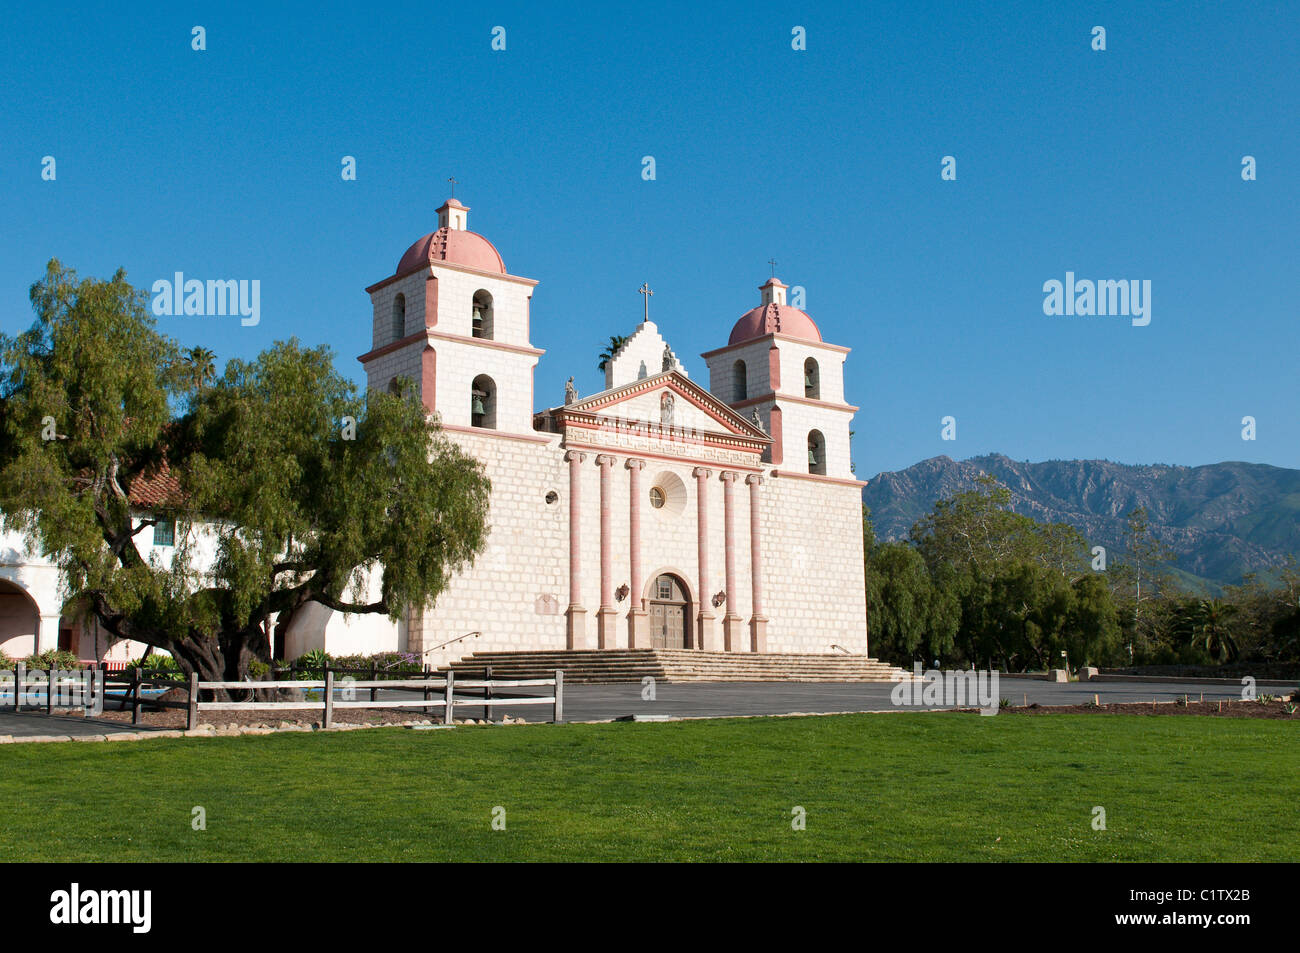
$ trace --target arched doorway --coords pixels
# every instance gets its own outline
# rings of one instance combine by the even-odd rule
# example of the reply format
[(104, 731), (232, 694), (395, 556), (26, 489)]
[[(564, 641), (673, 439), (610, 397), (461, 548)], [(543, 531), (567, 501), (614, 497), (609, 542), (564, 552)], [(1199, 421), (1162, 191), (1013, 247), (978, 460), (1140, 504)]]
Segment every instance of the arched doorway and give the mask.
[(651, 648), (678, 649), (691, 647), (691, 603), (688, 589), (681, 579), (670, 573), (664, 573), (657, 576), (651, 581), (648, 601)]
[(22, 587), (8, 580), (0, 579), (0, 651), (11, 658), (20, 659), (36, 652), (40, 628), (40, 609), (30, 594)]

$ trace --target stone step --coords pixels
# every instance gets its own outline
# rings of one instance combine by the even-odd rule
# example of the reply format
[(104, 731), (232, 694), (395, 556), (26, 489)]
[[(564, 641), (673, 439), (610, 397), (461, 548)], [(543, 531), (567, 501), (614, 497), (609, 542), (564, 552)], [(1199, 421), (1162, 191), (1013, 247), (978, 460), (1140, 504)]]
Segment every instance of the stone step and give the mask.
[(456, 672), (472, 673), (490, 665), (494, 676), (508, 678), (544, 678), (557, 669), (564, 670), (566, 681), (585, 683), (638, 681), (647, 676), (666, 681), (724, 681), (891, 682), (913, 678), (910, 673), (873, 658), (841, 654), (754, 653), (707, 652), (683, 649), (631, 649), (599, 650), (565, 650), (478, 652), (456, 661), (449, 667)]

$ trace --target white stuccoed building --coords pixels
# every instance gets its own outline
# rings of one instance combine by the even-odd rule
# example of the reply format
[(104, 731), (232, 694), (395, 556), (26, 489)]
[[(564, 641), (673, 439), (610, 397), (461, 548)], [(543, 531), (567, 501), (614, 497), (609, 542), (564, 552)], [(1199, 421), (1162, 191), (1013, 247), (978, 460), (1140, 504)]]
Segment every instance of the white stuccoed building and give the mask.
[[(867, 654), (861, 498), (850, 458), (849, 427), (856, 408), (844, 402), (845, 348), (824, 342), (811, 317), (786, 303), (786, 286), (774, 277), (761, 286), (759, 303), (734, 322), (726, 345), (705, 353), (709, 387), (694, 382), (649, 316), (648, 293), (644, 320), (609, 363), (603, 392), (538, 408), (533, 376), (543, 351), (532, 344), (531, 299), (536, 280), (511, 275), (491, 241), (467, 229), (469, 209), (453, 198), (438, 208), (439, 227), (407, 248), (392, 275), (367, 288), (373, 307), (372, 348), (360, 357), (370, 388), (397, 390), (404, 376), (450, 438), (483, 463), (493, 487), (487, 548), (430, 609), (395, 624), (382, 616), (346, 616), (318, 606), (301, 616), (276, 654), (290, 659), (317, 647), (338, 654), (407, 650), (433, 665), (447, 665), (471, 652), (651, 648), (746, 653)], [(0, 647), (13, 656), (62, 644), (85, 658), (102, 658), (109, 648), (93, 638), (94, 626), (61, 620), (57, 574), (46, 562), (20, 552), (21, 540), (0, 537)], [(156, 528), (154, 548), (166, 552), (169, 530)], [(543, 320), (541, 338), (567, 332)], [(117, 646), (116, 655), (139, 654), (137, 646)]]
[[(848, 349), (825, 343), (810, 316), (786, 303), (786, 286), (774, 277), (761, 286), (759, 304), (735, 322), (726, 345), (703, 355), (710, 376), (707, 389), (694, 382), (648, 315), (606, 367), (605, 391), (539, 410), (532, 381), (542, 351), (533, 345), (529, 307), (535, 280), (510, 275), (494, 245), (467, 228), (469, 209), (452, 198), (438, 209), (439, 229), (411, 244), (392, 275), (367, 289), (373, 304), (373, 348), (361, 357), (371, 389), (396, 389), (398, 376), (408, 377), (449, 437), (483, 462), (493, 486), (489, 548), (428, 613), (408, 620), (405, 647), (443, 665), (468, 652), (576, 649), (691, 648), (731, 652), (829, 653), (838, 649), (867, 654), (860, 491), (850, 460), (849, 427), (856, 408), (844, 402), (843, 372)], [(543, 324), (542, 335), (563, 332)]]

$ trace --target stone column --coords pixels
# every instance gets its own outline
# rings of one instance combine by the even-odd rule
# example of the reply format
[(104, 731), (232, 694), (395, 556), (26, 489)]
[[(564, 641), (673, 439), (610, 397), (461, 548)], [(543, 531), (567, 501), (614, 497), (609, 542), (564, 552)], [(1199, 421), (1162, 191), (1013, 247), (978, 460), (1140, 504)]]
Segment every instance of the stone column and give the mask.
[(638, 459), (630, 459), (625, 463), (629, 473), (629, 506), (630, 528), (629, 536), (630, 562), (628, 629), (628, 648), (650, 648), (648, 614), (643, 601), (644, 581), (642, 577), (640, 524), (641, 504), (641, 491), (640, 476), (646, 461)]
[(734, 516), (734, 484), (739, 474), (732, 471), (723, 471), (720, 476), (724, 489), (724, 516), (726, 611), (723, 621), (724, 650), (729, 652), (741, 650), (742, 643), (741, 634), (743, 619), (735, 608), (739, 601), (736, 578)]
[(597, 613), (598, 648), (603, 649), (617, 648), (615, 626), (617, 612), (613, 598), (612, 551), (612, 495), (611, 480), (615, 457), (601, 453), (595, 458), (600, 471), (600, 607)]
[(768, 620), (763, 614), (762, 599), (761, 537), (759, 488), (763, 481), (759, 474), (750, 474), (745, 480), (750, 489), (751, 578), (752, 590), (752, 615), (750, 623), (751, 652), (766, 652), (766, 628)]
[(698, 596), (699, 602), (694, 648), (711, 651), (716, 648), (713, 630), (712, 594), (709, 590), (708, 543), (708, 482), (713, 470), (697, 466), (692, 472), (697, 481)]
[(567, 451), (565, 459), (569, 464), (569, 576), (570, 585), (569, 605), (566, 611), (567, 626), (566, 649), (585, 649), (585, 629), (586, 609), (582, 606), (581, 563), (581, 464), (586, 460), (586, 454), (575, 451)]

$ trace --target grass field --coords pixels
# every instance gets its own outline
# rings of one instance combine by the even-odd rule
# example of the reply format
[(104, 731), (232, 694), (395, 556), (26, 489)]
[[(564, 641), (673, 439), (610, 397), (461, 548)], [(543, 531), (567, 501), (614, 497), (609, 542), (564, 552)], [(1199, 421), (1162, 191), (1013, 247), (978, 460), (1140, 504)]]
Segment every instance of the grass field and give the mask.
[[(1300, 738), (1293, 724), (1271, 721), (1095, 715), (1031, 717), (912, 713), (660, 723), (464, 728), (424, 732), (397, 728), (348, 732), (107, 743), (14, 744), (0, 747), (0, 861), (260, 860), (1087, 860), (1292, 860), (1300, 835)], [(1092, 830), (1093, 806), (1105, 807), (1107, 831)], [(194, 806), (206, 808), (207, 830), (191, 830)], [(806, 831), (790, 827), (795, 806), (806, 809)], [(506, 830), (492, 830), (492, 810), (504, 807)]]

